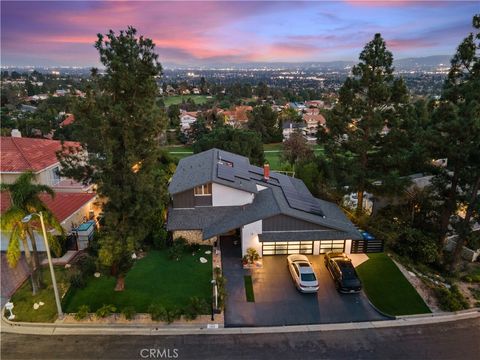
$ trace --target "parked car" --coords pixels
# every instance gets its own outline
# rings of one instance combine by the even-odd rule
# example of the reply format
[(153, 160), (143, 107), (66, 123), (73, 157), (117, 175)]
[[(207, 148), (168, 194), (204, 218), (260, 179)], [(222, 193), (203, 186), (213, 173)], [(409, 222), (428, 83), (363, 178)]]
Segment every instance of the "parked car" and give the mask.
[(294, 281), (295, 285), (299, 291), (306, 293), (313, 293), (318, 291), (319, 286), (317, 278), (312, 265), (308, 259), (305, 255), (297, 254), (292, 254), (287, 257), (287, 261), (289, 270)]
[(363, 287), (350, 258), (344, 253), (329, 252), (325, 254), (325, 265), (329, 271), (335, 283), (337, 290), (342, 293), (353, 293), (360, 292)]

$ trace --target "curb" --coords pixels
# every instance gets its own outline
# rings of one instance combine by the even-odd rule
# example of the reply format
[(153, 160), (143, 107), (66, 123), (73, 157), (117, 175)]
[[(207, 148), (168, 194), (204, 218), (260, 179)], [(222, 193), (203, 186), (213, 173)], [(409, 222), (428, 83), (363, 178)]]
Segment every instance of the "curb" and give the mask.
[(202, 326), (194, 325), (190, 327), (153, 326), (120, 324), (111, 325), (83, 324), (56, 324), (34, 323), (16, 323), (8, 320), (2, 316), (1, 332), (8, 333), (45, 335), (169, 335), (194, 335), (203, 334), (207, 335), (246, 334), (277, 333), (308, 332), (322, 332), (340, 330), (353, 330), (386, 328), (403, 326), (426, 325), (430, 324), (480, 318), (480, 307), (451, 313), (428, 314), (401, 316), (394, 320), (385, 320), (365, 322), (328, 324), (302, 325), (267, 327), (210, 328), (206, 325)]

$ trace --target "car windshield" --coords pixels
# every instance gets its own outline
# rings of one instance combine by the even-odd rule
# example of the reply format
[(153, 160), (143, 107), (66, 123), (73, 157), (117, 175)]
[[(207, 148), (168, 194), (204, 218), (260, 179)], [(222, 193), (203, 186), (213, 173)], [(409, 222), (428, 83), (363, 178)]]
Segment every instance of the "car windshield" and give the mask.
[(304, 281), (316, 281), (316, 278), (314, 273), (302, 273), (301, 276), (301, 280)]

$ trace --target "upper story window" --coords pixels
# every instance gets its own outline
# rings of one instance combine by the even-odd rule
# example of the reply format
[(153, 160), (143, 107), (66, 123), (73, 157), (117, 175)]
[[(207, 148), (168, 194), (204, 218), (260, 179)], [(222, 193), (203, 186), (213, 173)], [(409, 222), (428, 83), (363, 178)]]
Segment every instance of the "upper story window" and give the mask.
[(202, 185), (201, 185), (194, 188), (194, 195), (197, 196), (211, 196), (212, 194), (212, 184), (210, 183)]
[(60, 168), (58, 167), (56, 167), (52, 169), (52, 185), (57, 185), (61, 180), (60, 172)]

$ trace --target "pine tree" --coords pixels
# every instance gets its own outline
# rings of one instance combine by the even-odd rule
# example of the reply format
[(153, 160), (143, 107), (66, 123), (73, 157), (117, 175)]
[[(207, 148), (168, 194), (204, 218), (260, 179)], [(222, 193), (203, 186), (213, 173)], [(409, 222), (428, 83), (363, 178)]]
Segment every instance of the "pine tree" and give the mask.
[(402, 142), (406, 135), (400, 126), (408, 106), (408, 92), (402, 79), (396, 79), (393, 75), (393, 54), (387, 50), (386, 45), (380, 34), (376, 34), (373, 40), (366, 44), (359, 57), (360, 63), (352, 68), (352, 76), (348, 77), (340, 90), (339, 102), (327, 118), (327, 129), (319, 129), (319, 141), (325, 145), (325, 152), (329, 164), (335, 168), (334, 172), (340, 187), (348, 186), (351, 191), (357, 192), (358, 196), (357, 213), (363, 212), (363, 195), (365, 191), (386, 194), (396, 192), (403, 188), (407, 182), (400, 175), (397, 169), (399, 160), (406, 161), (406, 159), (398, 159), (402, 152), (389, 152), (388, 149), (394, 142), (398, 148), (404, 147)]
[(99, 34), (95, 46), (100, 55), (100, 60), (105, 68), (105, 75), (99, 75), (97, 70), (92, 72), (93, 85), (88, 91), (85, 99), (74, 112), (77, 125), (76, 138), (80, 140), (83, 149), (88, 152), (88, 159), (81, 153), (66, 149), (61, 156), (61, 160), (65, 175), (82, 181), (95, 183), (99, 194), (105, 199), (103, 209), (105, 216), (104, 234), (101, 238), (100, 260), (106, 265), (110, 266), (113, 274), (117, 276), (117, 290), (123, 290), (123, 277), (130, 265), (130, 258), (133, 250), (139, 247), (147, 236), (159, 228), (162, 222), (162, 210), (168, 199), (166, 192), (166, 182), (163, 175), (167, 170), (162, 162), (163, 157), (159, 143), (160, 134), (166, 123), (165, 114), (155, 105), (158, 92), (156, 79), (161, 73), (161, 67), (152, 40), (137, 35), (136, 29), (130, 27), (117, 35), (112, 30), (105, 36)]

